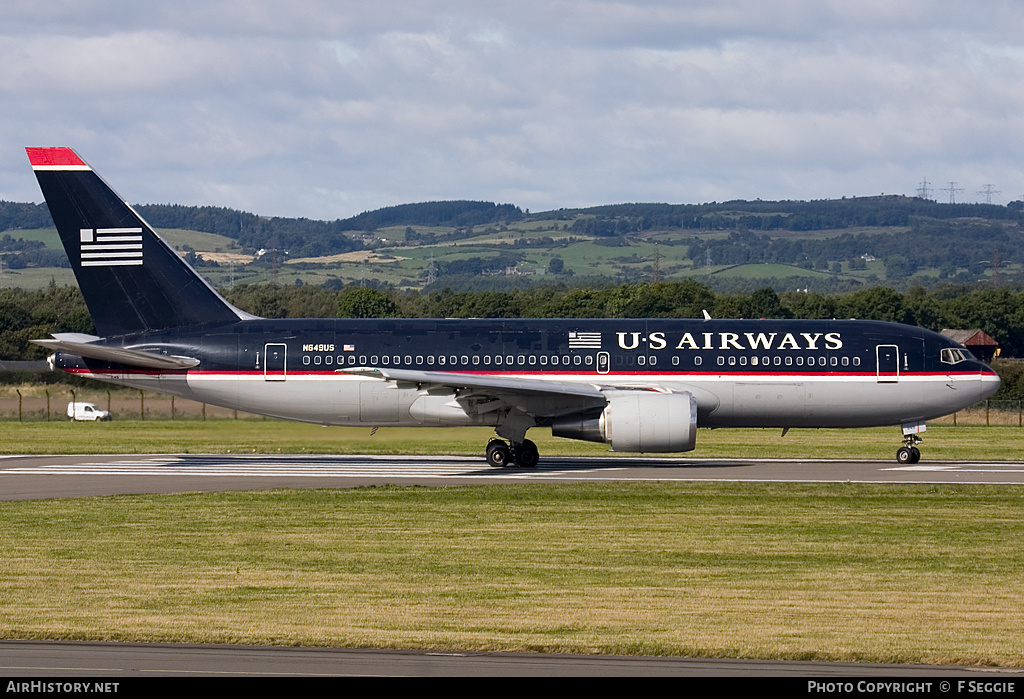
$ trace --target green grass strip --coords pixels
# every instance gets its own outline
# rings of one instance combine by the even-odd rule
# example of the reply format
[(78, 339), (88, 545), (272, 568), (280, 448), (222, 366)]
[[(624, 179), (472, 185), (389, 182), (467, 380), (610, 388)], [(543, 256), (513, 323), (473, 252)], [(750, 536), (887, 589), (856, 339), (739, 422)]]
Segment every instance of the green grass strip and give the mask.
[(133, 496), (0, 503), (0, 636), (7, 638), (201, 642), (632, 654), (1024, 665), (1023, 490), (1004, 486), (870, 485), (851, 484), (619, 483), (566, 485), (505, 485), (451, 488), (401, 487)]
[[(115, 420), (108, 423), (30, 422), (0, 422), (0, 454), (147, 453), (278, 453), (423, 454), (482, 455), (493, 430), (489, 428), (382, 428), (371, 436), (370, 427), (330, 427), (274, 420), (250, 420), (170, 421)], [(699, 429), (696, 451), (671, 456), (681, 459), (731, 458), (837, 458), (893, 460), (903, 438), (898, 427), (861, 429), (792, 429), (784, 438), (779, 429)], [(922, 448), (924, 461), (959, 459), (1020, 460), (1024, 430), (1015, 426), (942, 425), (929, 425)], [(554, 438), (546, 428), (531, 429), (528, 437), (537, 442), (542, 456), (614, 455), (607, 445)]]

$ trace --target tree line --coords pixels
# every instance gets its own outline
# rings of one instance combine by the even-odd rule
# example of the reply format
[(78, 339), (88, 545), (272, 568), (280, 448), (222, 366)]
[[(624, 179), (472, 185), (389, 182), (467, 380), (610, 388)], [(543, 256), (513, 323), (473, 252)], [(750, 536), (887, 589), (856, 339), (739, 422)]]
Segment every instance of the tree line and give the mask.
[(1009, 221), (1023, 221), (1024, 202), (1016, 201), (1004, 206), (985, 204), (942, 204), (928, 199), (892, 195), (888, 196), (845, 198), (834, 200), (796, 201), (735, 201), (698, 204), (618, 204), (579, 209), (561, 209), (554, 213), (566, 220), (576, 219), (570, 228), (574, 232), (599, 236), (621, 235), (633, 231), (657, 230), (677, 228), (696, 230), (749, 230), (758, 231), (787, 230), (794, 231), (835, 230), (858, 227), (909, 226), (915, 218), (943, 220), (969, 218)]

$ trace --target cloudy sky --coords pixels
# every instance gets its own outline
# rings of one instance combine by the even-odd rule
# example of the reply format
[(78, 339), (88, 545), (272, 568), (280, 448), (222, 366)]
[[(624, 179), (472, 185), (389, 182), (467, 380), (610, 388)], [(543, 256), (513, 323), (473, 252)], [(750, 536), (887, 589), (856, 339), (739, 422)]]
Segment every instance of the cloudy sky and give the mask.
[(440, 1), (216, 0), (140, 3), (133, 0), (4, 0), (0, 16), (0, 200), (40, 201), (23, 146), (71, 145), (132, 203), (172, 203), (228, 206), (266, 215), (342, 218), (387, 205), (441, 199), (475, 199), (513, 203), (533, 211), (631, 201), (689, 203), (735, 199), (817, 199), (892, 193), (915, 194), (926, 177), (936, 199), (947, 202), (952, 181), (957, 201), (983, 201), (986, 184), (999, 204), (1024, 196), (1024, 5), (1018, 0), (856, 0), (653, 0), (648, 2), (599, 0)]

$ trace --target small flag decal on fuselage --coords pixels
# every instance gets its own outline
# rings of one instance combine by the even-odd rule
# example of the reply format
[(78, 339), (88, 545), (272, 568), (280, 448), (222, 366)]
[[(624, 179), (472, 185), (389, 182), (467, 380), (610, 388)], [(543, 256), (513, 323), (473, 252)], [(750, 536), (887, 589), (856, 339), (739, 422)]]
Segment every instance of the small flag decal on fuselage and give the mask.
[(601, 332), (581, 332), (571, 331), (568, 333), (569, 349), (600, 349), (602, 345)]
[(81, 267), (143, 265), (142, 228), (100, 228), (98, 229), (80, 229), (81, 253)]

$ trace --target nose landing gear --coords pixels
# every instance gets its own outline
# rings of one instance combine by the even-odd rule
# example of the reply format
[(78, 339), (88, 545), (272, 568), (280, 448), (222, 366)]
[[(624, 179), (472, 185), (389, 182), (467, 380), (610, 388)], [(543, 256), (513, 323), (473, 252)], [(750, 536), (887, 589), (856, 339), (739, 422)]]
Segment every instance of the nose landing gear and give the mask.
[(921, 455), (920, 450), (915, 446), (923, 441), (917, 434), (909, 434), (904, 436), (904, 446), (897, 450), (897, 462), (901, 464), (914, 464), (919, 462)]

